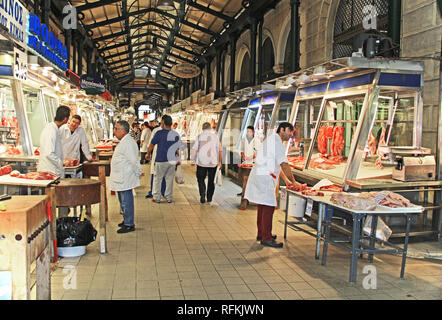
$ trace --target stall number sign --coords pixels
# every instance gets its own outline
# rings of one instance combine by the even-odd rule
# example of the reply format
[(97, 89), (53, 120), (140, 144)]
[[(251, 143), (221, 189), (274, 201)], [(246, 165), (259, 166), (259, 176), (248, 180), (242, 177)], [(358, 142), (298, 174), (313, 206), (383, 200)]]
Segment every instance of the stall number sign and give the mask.
[(28, 71), (27, 66), (27, 54), (16, 48), (14, 48), (14, 78), (25, 81), (27, 80)]
[(313, 201), (312, 199), (308, 199), (307, 202), (305, 214), (306, 215), (310, 217), (311, 217), (313, 206)]

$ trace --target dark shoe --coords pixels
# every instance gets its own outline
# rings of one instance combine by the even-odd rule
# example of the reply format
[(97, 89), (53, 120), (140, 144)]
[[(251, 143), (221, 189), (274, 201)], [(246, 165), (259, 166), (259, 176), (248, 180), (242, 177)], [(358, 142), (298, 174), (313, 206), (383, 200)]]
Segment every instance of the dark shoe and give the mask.
[(153, 198), (153, 195), (151, 194), (149, 194), (145, 196), (146, 199)]
[[(262, 239), (262, 237), (257, 237), (256, 239), (257, 241), (261, 241)], [(278, 235), (273, 235), (272, 238), (274, 240), (276, 240), (277, 236)]]
[(135, 231), (135, 227), (133, 226), (127, 226), (123, 225), (117, 232), (118, 233), (126, 233)]
[(172, 200), (167, 200), (167, 203), (172, 203)]
[(241, 192), (236, 195), (238, 196), (242, 196), (242, 192)]
[(283, 243), (278, 243), (273, 240), (271, 241), (261, 241), (261, 245), (269, 247), (280, 248), (284, 247), (283, 246)]
[(205, 203), (206, 202), (205, 197), (201, 197), (200, 200), (201, 203)]
[(118, 223), (118, 227), (123, 227), (124, 225), (124, 221), (119, 224)]

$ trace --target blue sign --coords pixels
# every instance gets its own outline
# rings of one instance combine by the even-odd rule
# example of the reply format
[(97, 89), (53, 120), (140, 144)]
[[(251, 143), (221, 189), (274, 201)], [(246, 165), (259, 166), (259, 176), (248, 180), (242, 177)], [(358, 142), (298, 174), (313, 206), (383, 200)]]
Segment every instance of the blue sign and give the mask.
[(51, 32), (46, 24), (42, 24), (38, 16), (34, 14), (29, 14), (29, 29), (28, 46), (32, 48), (63, 70), (63, 71), (67, 71), (67, 49), (65, 45)]
[(25, 41), (27, 22), (27, 18), (28, 12), (26, 8), (18, 1), (10, 0), (0, 0), (0, 24), (4, 26), (8, 30), (10, 35), (21, 45), (25, 46)]
[(85, 90), (87, 94), (101, 94), (105, 92), (106, 90), (106, 85), (104, 80), (94, 75), (82, 75), (80, 81), (80, 87)]

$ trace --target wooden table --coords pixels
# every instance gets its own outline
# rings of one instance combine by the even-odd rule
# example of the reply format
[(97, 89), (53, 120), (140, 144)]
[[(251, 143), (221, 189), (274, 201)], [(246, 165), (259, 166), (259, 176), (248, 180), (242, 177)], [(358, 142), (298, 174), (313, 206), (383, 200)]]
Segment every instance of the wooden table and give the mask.
[(7, 205), (7, 210), (0, 213), (0, 268), (2, 276), (10, 277), (12, 286), (11, 298), (14, 300), (30, 300), (31, 275), (31, 264), (36, 260), (37, 286), (37, 299), (42, 300), (50, 300), (51, 296), (50, 275), (50, 245), (52, 237), (50, 230), (51, 221), (50, 208), (50, 200), (48, 196), (14, 196), (9, 200), (1, 202)]
[(106, 243), (105, 201), (106, 199), (105, 195), (106, 191), (105, 186), (102, 181), (89, 179), (68, 178), (66, 179), (61, 179), (59, 184), (55, 187), (55, 195), (57, 203), (57, 206), (72, 207), (84, 205), (89, 208), (93, 204), (100, 203), (99, 218), (99, 229), (101, 249), (101, 253), (105, 253), (107, 248)]
[[(84, 178), (94, 177), (98, 177), (100, 181), (104, 186), (106, 191), (106, 176), (110, 176), (110, 160), (104, 161), (97, 161), (89, 162), (87, 161), (83, 163), (83, 170)], [(104, 197), (105, 205), (105, 220), (108, 221), (108, 209), (107, 194), (105, 191)], [(91, 212), (91, 207), (87, 205), (87, 212), (90, 216)]]
[(252, 167), (238, 167), (239, 171), (240, 179), (241, 182), (242, 180), (242, 188), (241, 199), (240, 210), (246, 210), (247, 206), (249, 202), (248, 200), (244, 198), (245, 191), (247, 184), (247, 183)]

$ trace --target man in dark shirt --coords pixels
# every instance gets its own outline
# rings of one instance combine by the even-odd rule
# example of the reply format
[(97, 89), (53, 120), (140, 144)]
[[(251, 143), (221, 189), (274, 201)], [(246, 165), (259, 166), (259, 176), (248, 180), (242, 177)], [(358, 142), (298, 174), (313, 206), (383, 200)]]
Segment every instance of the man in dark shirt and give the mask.
[(164, 128), (155, 133), (154, 137), (152, 139), (147, 152), (146, 159), (150, 160), (151, 151), (152, 151), (155, 145), (157, 145), (157, 152), (155, 160), (155, 169), (153, 187), (153, 201), (159, 203), (161, 199), (161, 182), (164, 178), (166, 181), (166, 188), (164, 196), (169, 204), (172, 202), (173, 187), (173, 183), (176, 165), (179, 164), (179, 158), (181, 143), (178, 133), (171, 129), (172, 123), (172, 118), (166, 114), (163, 118)]

